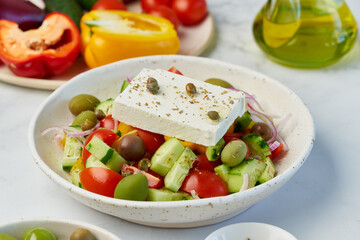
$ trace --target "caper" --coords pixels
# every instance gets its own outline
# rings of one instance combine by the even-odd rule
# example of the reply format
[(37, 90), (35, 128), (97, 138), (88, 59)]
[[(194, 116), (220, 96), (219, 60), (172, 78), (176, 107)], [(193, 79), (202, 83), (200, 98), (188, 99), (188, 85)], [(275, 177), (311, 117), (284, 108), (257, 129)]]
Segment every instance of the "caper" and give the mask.
[(205, 81), (205, 82), (215, 85), (223, 87), (232, 88), (234, 88), (231, 84), (224, 80), (217, 78), (210, 78), (206, 80)]
[(81, 126), (86, 120), (88, 120), (96, 124), (97, 122), (97, 118), (94, 112), (89, 110), (88, 110), (80, 113), (74, 120), (72, 124), (73, 125), (77, 125)]
[(95, 112), (95, 114), (98, 120), (103, 120), (101, 119), (105, 118), (105, 113), (100, 109), (96, 109)]
[(93, 111), (95, 108), (100, 102), (97, 98), (91, 95), (87, 94), (81, 94), (74, 97), (70, 100), (68, 105), (69, 109), (73, 115), (77, 116), (79, 114), (84, 111), (89, 110)]
[(144, 141), (138, 136), (133, 134), (128, 134), (130, 135), (126, 135), (118, 142), (114, 146), (117, 152), (128, 161), (138, 161), (143, 158), (144, 155), (146, 150)]
[(268, 125), (264, 123), (259, 122), (255, 124), (254, 124), (252, 128), (251, 127), (251, 132), (255, 133), (259, 135), (266, 141), (267, 141), (272, 137), (273, 133), (271, 129)]
[(148, 158), (144, 158), (140, 160), (138, 164), (138, 168), (141, 170), (146, 171), (148, 171), (148, 169), (150, 165), (150, 160)]
[(95, 128), (96, 123), (93, 122), (88, 119), (86, 119), (81, 125), (81, 129), (84, 131), (92, 129), (94, 126)]
[(24, 232), (23, 237), (22, 235), (22, 240), (57, 240), (57, 238), (53, 232), (46, 228), (40, 227), (33, 227)]
[(219, 113), (216, 111), (209, 111), (207, 114), (210, 119), (213, 120), (218, 120), (220, 117)]
[(125, 171), (121, 171), (121, 174), (124, 178), (125, 177), (132, 175), (134, 173), (132, 171), (124, 170)]
[(186, 92), (190, 95), (194, 95), (197, 91), (195, 85), (192, 83), (188, 83), (186, 86)]
[(146, 87), (149, 92), (153, 94), (157, 94), (160, 88), (156, 79), (151, 77), (149, 77), (147, 81), (147, 83)]
[(148, 193), (148, 181), (146, 176), (142, 174), (134, 174), (129, 176), (125, 177), (120, 181), (116, 187), (114, 194), (114, 198), (129, 200), (144, 201), (145, 201)]
[(71, 234), (70, 239), (71, 240), (96, 240), (95, 236), (88, 230), (83, 228), (78, 228)]

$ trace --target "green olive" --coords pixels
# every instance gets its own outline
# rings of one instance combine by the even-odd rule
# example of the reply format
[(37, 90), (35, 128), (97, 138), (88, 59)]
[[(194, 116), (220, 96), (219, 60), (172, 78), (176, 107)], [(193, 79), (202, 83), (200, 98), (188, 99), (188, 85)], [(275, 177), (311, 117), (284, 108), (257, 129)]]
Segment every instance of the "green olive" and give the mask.
[(81, 228), (77, 228), (72, 234), (70, 237), (70, 240), (96, 240), (95, 236), (88, 230), (86, 229)]
[(231, 84), (224, 80), (217, 78), (210, 78), (206, 80), (205, 81), (205, 82), (215, 85), (223, 87), (232, 88), (234, 88)]
[(17, 240), (17, 239), (7, 234), (1, 233), (0, 234), (0, 239), (3, 240)]
[(138, 136), (133, 134), (129, 134), (122, 137), (122, 138), (119, 142), (118, 141), (114, 147), (118, 153), (128, 161), (138, 161), (143, 158), (144, 154), (145, 156), (146, 149), (144, 141)]
[(73, 125), (77, 125), (81, 126), (86, 120), (90, 121), (96, 124), (97, 122), (97, 118), (94, 112), (89, 110), (88, 110), (80, 113), (74, 120), (72, 124)]
[(222, 162), (230, 167), (233, 167), (237, 165), (243, 161), (248, 151), (248, 149), (246, 145), (243, 141), (239, 140), (235, 140), (230, 142), (224, 147), (224, 148), (221, 153), (221, 160)]
[(57, 238), (54, 233), (49, 230), (49, 229), (41, 227), (36, 227), (28, 229), (24, 234), (23, 233), (22, 240), (57, 240)]
[(145, 201), (147, 197), (148, 191), (148, 181), (145, 175), (141, 174), (134, 174), (123, 178), (118, 184), (115, 190), (114, 194), (114, 198), (122, 199), (127, 200), (141, 201)]
[(71, 99), (68, 105), (70, 112), (76, 116), (82, 112), (88, 110), (89, 110), (93, 111), (95, 108), (100, 102), (97, 98), (91, 95), (87, 94), (79, 94)]

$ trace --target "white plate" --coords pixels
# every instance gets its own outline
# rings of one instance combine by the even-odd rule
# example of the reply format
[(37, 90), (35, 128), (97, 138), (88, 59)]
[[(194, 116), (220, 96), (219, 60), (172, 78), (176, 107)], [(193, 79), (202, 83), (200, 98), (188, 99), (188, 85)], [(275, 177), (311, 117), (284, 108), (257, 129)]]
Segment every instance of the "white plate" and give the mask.
[[(193, 227), (211, 224), (225, 220), (240, 213), (277, 190), (291, 178), (300, 168), (309, 154), (314, 142), (314, 127), (312, 117), (304, 104), (294, 92), (278, 82), (259, 73), (243, 67), (207, 58), (173, 55), (154, 56), (124, 60), (91, 70), (77, 76), (53, 92), (39, 108), (29, 126), (29, 136), (30, 150), (37, 164), (48, 177), (77, 200), (88, 206), (103, 212), (137, 223), (161, 227)], [(102, 100), (118, 95), (123, 81), (127, 76), (133, 78), (144, 68), (157, 69), (168, 69), (175, 65), (184, 75), (201, 80), (213, 77), (226, 79), (235, 87), (256, 95), (257, 99), (262, 105), (266, 113), (273, 115), (286, 116), (291, 113), (292, 117), (280, 132), (291, 149), (277, 165), (277, 176), (272, 180), (243, 192), (221, 197), (187, 201), (163, 202), (144, 202), (120, 200), (101, 196), (87, 191), (71, 184), (69, 174), (63, 171), (61, 165), (62, 151), (56, 143), (51, 142), (52, 134), (41, 136), (41, 131), (48, 127), (68, 124), (72, 122), (74, 118), (68, 110), (68, 101), (77, 94), (84, 93), (92, 94)], [(275, 119), (277, 125), (281, 119)]]
[(79, 221), (65, 219), (43, 218), (35, 218), (33, 219), (19, 219), (0, 224), (0, 233), (8, 234), (18, 239), (22, 239), (22, 234), (28, 229), (34, 227), (42, 227), (46, 228), (50, 230), (57, 236), (58, 240), (69, 240), (72, 233), (75, 229), (80, 228), (84, 228), (88, 230), (95, 236), (97, 240), (121, 240), (113, 234), (102, 228), (98, 227), (94, 225)]
[(297, 240), (293, 235), (286, 231), (278, 227), (263, 223), (250, 222), (246, 223), (239, 223), (230, 225), (219, 229), (209, 235), (205, 240), (265, 240)]
[[(199, 56), (210, 44), (214, 36), (214, 32), (215, 26), (213, 18), (210, 13), (200, 24), (192, 26), (179, 26), (178, 30), (178, 34), (180, 41), (179, 55), (186, 55)], [(39, 89), (54, 90), (75, 76), (89, 69), (84, 62), (81, 55), (72, 67), (71, 67), (62, 74), (52, 77), (49, 79), (28, 78), (16, 76), (4, 65), (0, 65), (0, 81), (20, 86)], [(129, 11), (137, 12), (141, 12), (141, 8), (139, 2), (134, 2), (127, 5)]]

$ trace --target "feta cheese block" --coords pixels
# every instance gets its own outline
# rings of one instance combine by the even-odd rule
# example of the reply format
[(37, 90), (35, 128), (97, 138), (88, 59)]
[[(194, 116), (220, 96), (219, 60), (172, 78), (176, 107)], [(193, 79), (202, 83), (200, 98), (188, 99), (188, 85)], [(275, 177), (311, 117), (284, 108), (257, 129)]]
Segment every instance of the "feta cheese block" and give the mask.
[[(121, 122), (135, 127), (153, 132), (206, 146), (214, 146), (219, 141), (229, 128), (237, 117), (242, 115), (245, 110), (245, 97), (243, 93), (227, 89), (163, 70), (157, 69), (158, 70), (143, 69), (131, 82), (129, 86), (115, 99), (113, 106), (113, 117)], [(147, 88), (147, 81), (150, 77), (157, 80), (159, 87), (158, 93), (152, 94)], [(196, 94), (189, 94), (186, 90), (186, 84), (192, 83), (196, 88)], [(208, 115), (208, 111), (216, 111), (220, 115), (219, 119), (215, 120), (210, 119)]]

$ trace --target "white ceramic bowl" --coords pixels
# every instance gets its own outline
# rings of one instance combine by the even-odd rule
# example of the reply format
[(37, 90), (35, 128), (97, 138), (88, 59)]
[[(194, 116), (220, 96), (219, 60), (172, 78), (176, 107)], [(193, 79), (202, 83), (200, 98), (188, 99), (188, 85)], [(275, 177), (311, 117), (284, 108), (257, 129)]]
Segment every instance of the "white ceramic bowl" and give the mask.
[(253, 240), (297, 240), (293, 235), (286, 231), (278, 227), (271, 225), (263, 223), (251, 222), (246, 222), (244, 223), (240, 223), (229, 225), (225, 227), (219, 229), (209, 235), (205, 240), (231, 240), (238, 239), (244, 240), (248, 239)]
[(71, 235), (75, 229), (80, 228), (84, 228), (88, 230), (95, 236), (97, 240), (121, 240), (113, 234), (102, 228), (98, 227), (94, 225), (79, 221), (65, 219), (43, 218), (34, 218), (32, 219), (21, 219), (13, 220), (0, 224), (0, 233), (8, 234), (18, 239), (21, 239), (24, 232), (28, 229), (34, 227), (42, 227), (46, 228), (50, 230), (57, 236), (58, 240), (69, 240)]
[[(129, 221), (151, 226), (185, 228), (213, 224), (230, 218), (240, 213), (277, 190), (291, 178), (300, 168), (309, 154), (314, 142), (314, 127), (312, 118), (307, 108), (295, 93), (278, 82), (256, 72), (243, 67), (215, 60), (204, 58), (174, 55), (156, 56), (130, 59), (118, 62), (94, 69), (79, 75), (68, 82), (51, 94), (46, 101), (42, 104), (32, 120), (29, 129), (29, 138), (30, 148), (36, 163), (49, 178), (70, 194), (74, 198), (88, 206), (103, 212)], [(73, 117), (68, 109), (68, 101), (77, 94), (86, 93), (92, 94), (103, 100), (118, 95), (122, 82), (127, 76), (132, 77), (136, 76), (144, 67), (154, 69), (158, 68), (168, 69), (172, 66), (176, 66), (184, 75), (201, 80), (213, 77), (225, 79), (238, 88), (254, 94), (268, 114), (285, 116), (291, 112), (293, 116), (280, 133), (289, 145), (290, 150), (277, 165), (277, 176), (266, 183), (243, 192), (221, 197), (187, 201), (165, 202), (146, 202), (119, 200), (98, 195), (72, 185), (68, 174), (62, 170), (61, 165), (62, 150), (55, 143), (51, 142), (52, 135), (41, 136), (40, 132), (46, 128), (52, 126), (66, 125), (72, 122)]]

